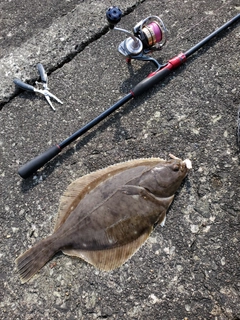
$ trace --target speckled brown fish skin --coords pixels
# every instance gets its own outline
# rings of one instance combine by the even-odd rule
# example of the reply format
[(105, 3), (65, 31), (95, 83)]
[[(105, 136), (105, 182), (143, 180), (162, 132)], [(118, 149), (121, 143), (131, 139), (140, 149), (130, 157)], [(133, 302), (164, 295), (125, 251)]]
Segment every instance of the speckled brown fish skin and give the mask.
[(155, 226), (165, 220), (166, 213), (178, 188), (187, 174), (190, 167), (189, 160), (183, 161), (177, 158), (167, 161), (156, 158), (134, 160), (114, 165), (87, 175), (76, 180), (68, 187), (61, 200), (54, 233), (36, 244), (30, 249), (16, 259), (17, 268), (23, 282), (27, 281), (39, 270), (59, 251), (68, 255), (77, 256), (103, 270), (111, 270), (120, 266), (135, 253), (148, 237)]

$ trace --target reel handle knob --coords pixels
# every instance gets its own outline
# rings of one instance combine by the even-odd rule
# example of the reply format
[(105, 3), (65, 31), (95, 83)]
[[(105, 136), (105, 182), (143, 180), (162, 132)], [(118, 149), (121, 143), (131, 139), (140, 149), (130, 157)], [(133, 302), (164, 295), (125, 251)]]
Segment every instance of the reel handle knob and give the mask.
[(106, 12), (106, 17), (109, 23), (111, 29), (113, 29), (115, 25), (119, 22), (120, 22), (122, 16), (122, 12), (118, 7), (114, 6), (113, 6), (109, 8), (108, 9)]

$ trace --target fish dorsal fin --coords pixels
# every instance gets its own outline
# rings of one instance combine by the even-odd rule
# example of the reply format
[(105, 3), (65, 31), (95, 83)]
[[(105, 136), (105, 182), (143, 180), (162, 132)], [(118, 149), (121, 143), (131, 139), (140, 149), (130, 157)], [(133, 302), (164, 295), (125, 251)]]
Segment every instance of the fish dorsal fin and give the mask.
[(121, 163), (115, 164), (106, 168), (102, 169), (96, 171), (79, 178), (71, 183), (67, 188), (60, 200), (60, 203), (56, 220), (55, 225), (54, 232), (65, 222), (67, 218), (70, 214), (76, 207), (83, 197), (93, 189), (99, 184), (105, 180), (118, 173), (127, 169), (133, 168), (135, 166), (145, 165), (146, 166), (155, 166), (157, 163), (164, 162), (164, 160), (159, 158), (150, 158), (144, 159), (131, 160)]
[(106, 271), (110, 271), (119, 267), (124, 263), (140, 248), (150, 235), (152, 228), (149, 228), (148, 230), (135, 240), (130, 243), (114, 248), (102, 250), (93, 251), (75, 250), (63, 250), (63, 253), (70, 256), (76, 256), (82, 259), (98, 268), (98, 269)]

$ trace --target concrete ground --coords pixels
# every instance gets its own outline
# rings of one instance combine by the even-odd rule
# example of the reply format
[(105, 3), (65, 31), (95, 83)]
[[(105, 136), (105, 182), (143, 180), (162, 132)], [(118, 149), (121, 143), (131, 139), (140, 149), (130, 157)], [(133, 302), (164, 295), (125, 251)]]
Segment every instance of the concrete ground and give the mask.
[[(240, 36), (239, 22), (210, 42), (162, 82), (140, 97), (132, 100), (72, 144), (30, 178), (23, 180), (18, 174), (19, 167), (52, 146), (66, 138), (126, 94), (155, 68), (150, 62), (133, 61), (130, 67), (116, 50), (125, 35), (108, 29), (104, 11), (111, 5), (119, 5), (125, 14), (118, 26), (131, 30), (135, 23), (150, 15), (160, 15), (168, 29), (168, 42), (161, 52), (153, 54), (162, 63), (188, 49), (240, 12), (239, 0), (186, 1), (128, 0), (117, 3), (110, 1), (71, 0), (61, 1), (12, 1), (2, 0), (0, 22), (0, 104), (1, 155), (0, 160), (1, 198), (0, 233), (0, 319), (154, 319), (191, 320), (195, 319), (234, 320), (240, 319), (239, 246), (240, 181), (239, 150), (236, 140), (237, 111), (240, 105), (240, 62), (239, 58)], [(118, 162), (136, 158), (156, 156), (167, 159), (169, 153), (192, 160), (193, 169), (179, 191), (168, 213), (165, 227), (157, 227), (144, 245), (123, 267), (109, 273), (99, 271), (81, 260), (58, 254), (28, 283), (21, 284), (14, 262), (15, 258), (34, 243), (52, 232), (60, 197), (68, 185), (77, 177)], [(51, 91), (65, 103), (61, 105), (52, 100), (57, 112), (52, 111), (42, 96), (17, 90), (12, 81), (16, 77), (33, 84), (38, 78), (36, 66), (40, 61), (48, 72)]]

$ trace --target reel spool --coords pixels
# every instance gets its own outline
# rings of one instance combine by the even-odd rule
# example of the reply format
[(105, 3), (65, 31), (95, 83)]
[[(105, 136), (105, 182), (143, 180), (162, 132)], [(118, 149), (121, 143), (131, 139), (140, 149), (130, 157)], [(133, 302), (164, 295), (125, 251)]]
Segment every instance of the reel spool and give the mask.
[(133, 29), (134, 35), (138, 37), (142, 42), (145, 49), (152, 50), (159, 50), (163, 47), (166, 42), (166, 29), (163, 22), (162, 21), (158, 16), (151, 16), (147, 18), (138, 23)]
[(158, 70), (162, 67), (155, 59), (145, 55), (148, 53), (159, 50), (165, 45), (166, 41), (166, 29), (161, 19), (157, 16), (150, 16), (136, 24), (133, 30), (133, 35), (130, 31), (120, 28), (116, 27), (116, 24), (121, 21), (122, 13), (118, 7), (114, 6), (109, 8), (106, 12), (106, 16), (109, 23), (110, 28), (116, 30), (123, 32), (129, 36), (129, 37), (120, 43), (118, 50), (122, 55), (126, 57), (128, 62), (129, 62), (133, 59), (148, 61), (151, 61), (157, 66)]

